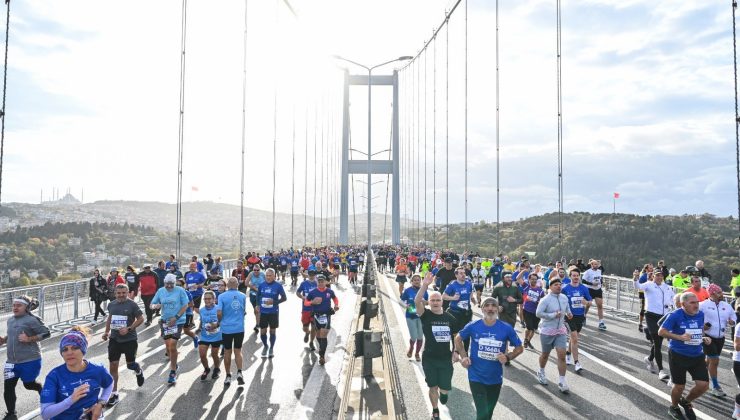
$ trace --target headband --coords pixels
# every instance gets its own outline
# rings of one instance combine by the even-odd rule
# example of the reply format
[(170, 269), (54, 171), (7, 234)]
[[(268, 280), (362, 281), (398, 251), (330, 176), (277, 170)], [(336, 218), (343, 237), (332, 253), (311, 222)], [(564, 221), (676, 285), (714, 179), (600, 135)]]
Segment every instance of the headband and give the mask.
[(66, 346), (71, 346), (78, 347), (84, 355), (86, 354), (88, 345), (87, 339), (83, 333), (79, 331), (74, 330), (69, 332), (61, 339), (60, 344), (60, 354)]

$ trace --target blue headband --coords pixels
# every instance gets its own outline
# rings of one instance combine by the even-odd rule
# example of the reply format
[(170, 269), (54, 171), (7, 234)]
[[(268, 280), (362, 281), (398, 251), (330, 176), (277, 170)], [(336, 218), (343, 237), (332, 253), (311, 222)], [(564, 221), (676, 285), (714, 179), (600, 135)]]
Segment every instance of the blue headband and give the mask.
[(78, 347), (84, 355), (86, 354), (88, 345), (87, 340), (85, 336), (82, 332), (78, 331), (70, 331), (61, 339), (60, 344), (60, 354), (66, 346), (71, 346)]

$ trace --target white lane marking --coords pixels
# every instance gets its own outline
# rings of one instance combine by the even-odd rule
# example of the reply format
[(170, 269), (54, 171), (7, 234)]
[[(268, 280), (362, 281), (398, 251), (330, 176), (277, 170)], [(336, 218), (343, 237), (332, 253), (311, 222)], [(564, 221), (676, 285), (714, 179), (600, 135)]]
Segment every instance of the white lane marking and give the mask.
[[(355, 338), (348, 336), (354, 316), (345, 316), (336, 323), (330, 331), (328, 338), (326, 354), (331, 355), (324, 366), (315, 363), (296, 407), (297, 418), (308, 419), (313, 417), (314, 408), (320, 396), (321, 389), (325, 376), (329, 379), (332, 386), (336, 387), (340, 379), (340, 375), (344, 362), (348, 341)], [(348, 302), (340, 302), (343, 311), (353, 311), (356, 303), (357, 296), (354, 287), (348, 284), (342, 285), (348, 287), (342, 297)], [(342, 341), (338, 342), (338, 335), (336, 331), (343, 332)], [(342, 346), (337, 348), (338, 344)]]
[[(399, 328), (404, 339), (403, 343), (408, 343), (410, 339), (409, 329), (403, 326), (406, 326), (405, 314), (401, 311), (401, 307), (399, 303), (400, 299), (395, 298), (394, 290), (390, 281), (386, 275), (382, 275), (384, 283), (387, 291), (390, 291), (392, 297), (388, 299), (392, 307), (392, 311), (394, 314)], [(433, 407), (424, 390), (428, 390), (420, 363), (412, 361), (408, 361), (411, 365), (418, 383), (421, 390), (422, 397), (427, 407), (428, 415), (432, 412)], [(446, 407), (442, 404), (438, 404), (440, 411), (440, 415), (444, 409), (445, 414), (449, 417), (449, 413)]]
[[(671, 399), (670, 395), (665, 393), (643, 381), (602, 360), (595, 356), (583, 350), (579, 349), (579, 353), (583, 355), (605, 368), (628, 380), (659, 397), (671, 403)], [(702, 412), (695, 408), (693, 409), (698, 417), (707, 420), (715, 419), (715, 418)]]

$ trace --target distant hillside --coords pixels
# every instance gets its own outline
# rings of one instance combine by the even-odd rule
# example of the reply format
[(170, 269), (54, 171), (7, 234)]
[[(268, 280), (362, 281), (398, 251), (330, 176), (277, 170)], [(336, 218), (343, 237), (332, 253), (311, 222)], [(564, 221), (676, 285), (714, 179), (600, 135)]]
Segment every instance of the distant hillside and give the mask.
[[(641, 216), (625, 214), (595, 214), (576, 212), (563, 215), (564, 232), (561, 244), (558, 237), (558, 215), (553, 213), (500, 224), (500, 251), (515, 258), (526, 252), (536, 252), (535, 261), (544, 262), (565, 258), (598, 258), (602, 260), (607, 272), (629, 277), (636, 266), (664, 259), (667, 266), (678, 269), (694, 264), (696, 260), (701, 259), (714, 278), (724, 284), (729, 282), (731, 268), (740, 267), (737, 219), (716, 217), (712, 215), (654, 216)], [(471, 225), (468, 231), (468, 248), (486, 255), (496, 255), (496, 223), (479, 222)], [(464, 226), (459, 224), (450, 227), (449, 243), (452, 248), (463, 249), (465, 236)], [(445, 245), (447, 237), (443, 227), (437, 234), (437, 244)]]

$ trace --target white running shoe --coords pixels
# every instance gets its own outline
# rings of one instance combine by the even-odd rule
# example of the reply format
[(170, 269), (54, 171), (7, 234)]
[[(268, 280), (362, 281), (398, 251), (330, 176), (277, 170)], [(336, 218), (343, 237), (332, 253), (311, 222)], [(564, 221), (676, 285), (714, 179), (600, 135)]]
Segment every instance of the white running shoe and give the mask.
[(540, 371), (538, 371), (536, 375), (538, 382), (543, 385), (548, 385), (548, 381), (544, 372)]
[(659, 380), (664, 381), (662, 380), (667, 380), (670, 378), (670, 374), (664, 370), (661, 370), (658, 374)]
[(650, 360), (648, 356), (647, 356), (643, 359), (646, 365), (646, 369), (651, 373), (655, 374), (658, 373), (657, 368), (653, 360)]
[(571, 391), (570, 390), (566, 382), (562, 381), (564, 382), (559, 383), (558, 386), (559, 389), (561, 393), (567, 394)]
[(725, 397), (726, 395), (726, 394), (722, 389), (721, 387), (715, 387), (717, 388), (712, 388), (711, 392), (713, 396), (718, 397)]
[(581, 365), (580, 362), (575, 362), (575, 366), (574, 368), (576, 373), (580, 373), (580, 371), (584, 369)]
[(566, 365), (573, 365), (573, 359), (571, 354), (566, 354)]

